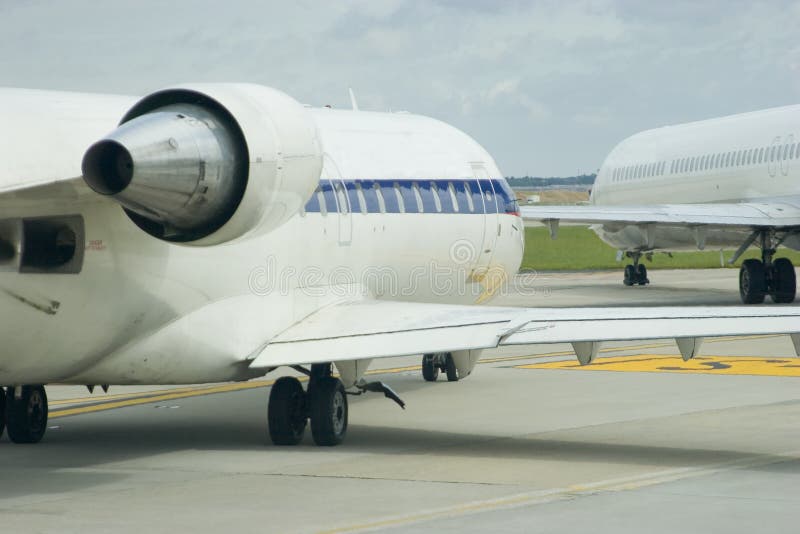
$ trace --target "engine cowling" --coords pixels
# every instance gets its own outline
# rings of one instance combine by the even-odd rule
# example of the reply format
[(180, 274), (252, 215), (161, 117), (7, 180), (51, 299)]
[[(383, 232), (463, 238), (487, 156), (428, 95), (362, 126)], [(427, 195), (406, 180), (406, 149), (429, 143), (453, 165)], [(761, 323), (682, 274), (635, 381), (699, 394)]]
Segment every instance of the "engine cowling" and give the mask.
[(123, 118), (118, 128), (89, 148), (84, 156), (82, 165), (84, 180), (93, 190), (118, 202), (138, 226), (155, 237), (169, 241), (201, 246), (223, 243), (256, 233), (269, 232), (296, 214), (317, 187), (322, 167), (322, 151), (315, 122), (302, 105), (284, 93), (262, 86), (242, 84), (203, 84), (169, 88), (143, 97)]

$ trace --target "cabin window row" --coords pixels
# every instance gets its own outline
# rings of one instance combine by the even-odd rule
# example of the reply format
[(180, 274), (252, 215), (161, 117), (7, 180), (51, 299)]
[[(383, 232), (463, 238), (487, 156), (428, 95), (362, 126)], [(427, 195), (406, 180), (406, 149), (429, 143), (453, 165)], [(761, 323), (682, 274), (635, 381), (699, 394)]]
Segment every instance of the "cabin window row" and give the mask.
[(505, 183), (500, 181), (434, 181), (384, 180), (334, 181), (323, 179), (300, 215), (308, 212), (326, 215), (331, 212), (376, 213), (517, 213), (518, 209), (515, 195)]
[[(772, 145), (768, 147), (755, 148), (675, 159), (670, 163), (669, 174), (679, 174), (775, 162), (800, 158), (800, 143), (788, 143), (783, 145)], [(617, 182), (622, 182), (655, 176), (662, 176), (665, 172), (666, 162), (662, 162), (627, 166), (614, 169), (612, 181)]]

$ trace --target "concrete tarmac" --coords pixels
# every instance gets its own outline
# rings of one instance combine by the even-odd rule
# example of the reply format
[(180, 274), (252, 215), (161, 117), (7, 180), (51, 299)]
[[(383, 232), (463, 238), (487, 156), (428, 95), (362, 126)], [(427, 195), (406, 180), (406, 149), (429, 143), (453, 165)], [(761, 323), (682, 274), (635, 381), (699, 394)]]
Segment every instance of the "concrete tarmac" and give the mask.
[[(784, 336), (705, 341), (700, 359), (684, 365), (672, 342), (650, 340), (605, 345), (597, 366), (576, 368), (569, 345), (548, 345), (487, 353), (473, 375), (458, 383), (423, 383), (417, 358), (393, 358), (374, 362), (375, 375), (390, 384), (408, 404), (405, 412), (378, 394), (350, 398), (350, 428), (344, 446), (318, 449), (308, 435), (299, 447), (272, 447), (266, 433), (266, 401), (273, 376), (245, 384), (168, 388), (114, 388), (107, 394), (71, 387), (50, 386), (51, 426), (42, 444), (21, 447), (0, 439), (0, 525), (9, 531), (52, 532), (357, 532), (374, 530), (400, 532), (797, 532), (800, 517), (800, 377), (791, 341)], [(652, 287), (623, 288), (619, 273), (541, 273), (534, 281), (534, 293), (522, 279), (495, 303), (535, 306), (699, 304), (738, 304), (735, 270), (651, 272)]]

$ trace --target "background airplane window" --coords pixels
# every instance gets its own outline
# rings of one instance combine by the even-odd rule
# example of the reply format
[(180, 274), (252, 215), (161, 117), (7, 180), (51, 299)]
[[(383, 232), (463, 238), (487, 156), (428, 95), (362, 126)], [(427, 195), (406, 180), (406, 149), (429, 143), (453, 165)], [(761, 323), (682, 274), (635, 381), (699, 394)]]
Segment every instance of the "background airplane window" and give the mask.
[(321, 190), (318, 190), (316, 194), (320, 213), (324, 216), (328, 215), (327, 214), (327, 209), (324, 196)]
[(763, 147), (758, 150), (758, 163), (762, 163), (764, 159), (764, 149)]
[(691, 157), (689, 161), (689, 171), (692, 172), (696, 169), (695, 168), (696, 157)]
[(782, 151), (782, 159), (787, 159), (788, 157), (789, 144), (785, 144)]
[(330, 180), (325, 179), (321, 181), (321, 188), (326, 209), (326, 213), (335, 213), (337, 210), (337, 204), (335, 195), (333, 185)]

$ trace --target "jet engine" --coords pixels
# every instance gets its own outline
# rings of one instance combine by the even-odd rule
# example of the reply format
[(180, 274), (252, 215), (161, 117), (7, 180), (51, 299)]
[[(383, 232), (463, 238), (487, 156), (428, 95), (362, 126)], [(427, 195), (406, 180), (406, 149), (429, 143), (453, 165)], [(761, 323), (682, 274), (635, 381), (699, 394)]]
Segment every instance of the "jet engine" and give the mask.
[(282, 224), (298, 211), (317, 187), (322, 167), (322, 151), (315, 122), (302, 105), (284, 93), (263, 86), (238, 84), (204, 84), (168, 88), (144, 97), (123, 117), (118, 128), (89, 148), (82, 161), (83, 179), (96, 192), (110, 197), (123, 206), (127, 214), (141, 229), (163, 240), (201, 246), (223, 243), (254, 233), (268, 232)]

